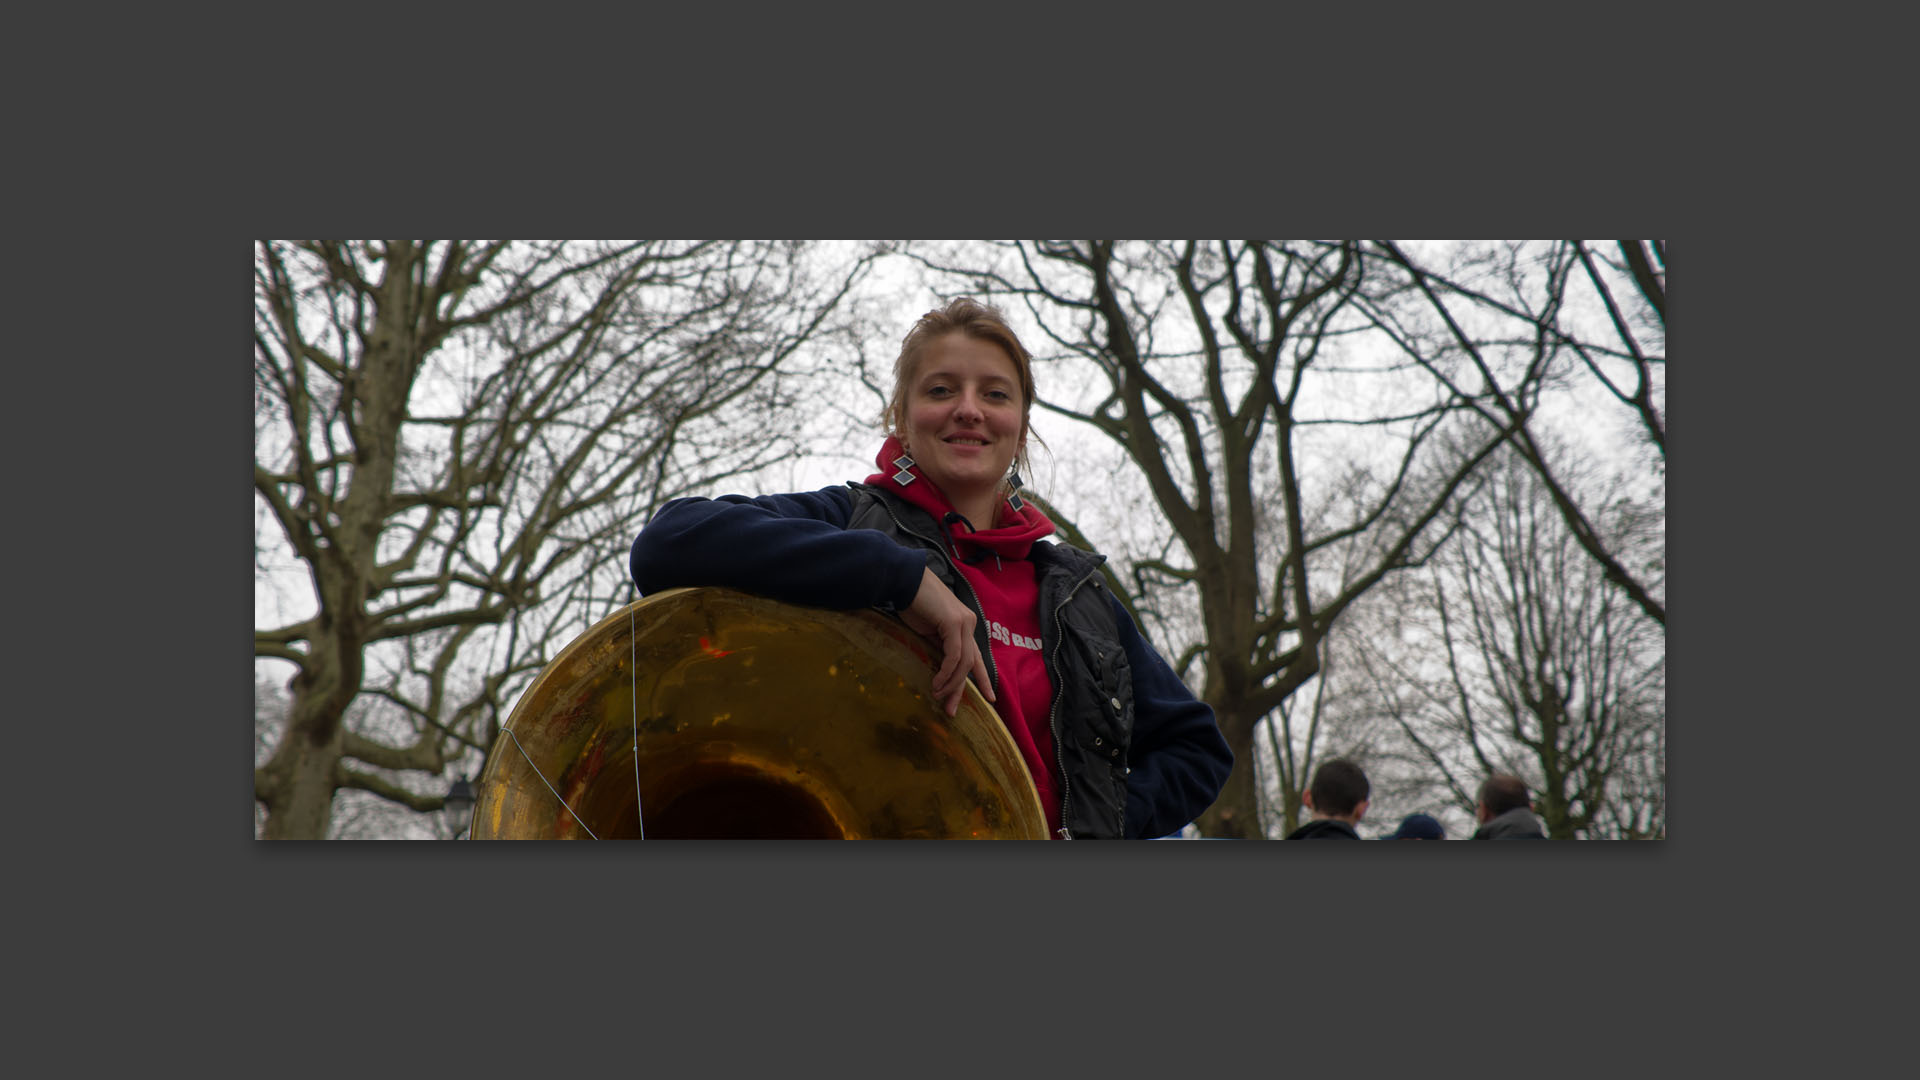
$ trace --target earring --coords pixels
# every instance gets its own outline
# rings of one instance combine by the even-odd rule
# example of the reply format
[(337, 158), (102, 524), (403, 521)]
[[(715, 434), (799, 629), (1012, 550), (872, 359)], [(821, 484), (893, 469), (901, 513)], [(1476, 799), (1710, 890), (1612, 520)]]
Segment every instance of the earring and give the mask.
[(892, 462), (900, 471), (893, 475), (892, 479), (903, 488), (912, 483), (916, 477), (908, 470), (916, 463), (911, 457), (904, 453)]
[(1010, 495), (1007, 502), (1014, 511), (1020, 511), (1026, 505), (1017, 492), (1023, 483), (1016, 469), (1010, 473), (1009, 480)]

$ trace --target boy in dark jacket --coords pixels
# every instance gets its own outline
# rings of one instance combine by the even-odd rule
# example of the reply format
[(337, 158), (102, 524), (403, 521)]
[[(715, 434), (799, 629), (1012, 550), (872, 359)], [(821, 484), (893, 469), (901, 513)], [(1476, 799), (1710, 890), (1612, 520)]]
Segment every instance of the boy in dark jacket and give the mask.
[(1308, 791), (1303, 794), (1304, 805), (1315, 814), (1312, 820), (1291, 833), (1284, 839), (1361, 839), (1354, 827), (1363, 816), (1367, 807), (1370, 785), (1365, 773), (1357, 765), (1342, 759), (1333, 759), (1324, 763), (1316, 770)]

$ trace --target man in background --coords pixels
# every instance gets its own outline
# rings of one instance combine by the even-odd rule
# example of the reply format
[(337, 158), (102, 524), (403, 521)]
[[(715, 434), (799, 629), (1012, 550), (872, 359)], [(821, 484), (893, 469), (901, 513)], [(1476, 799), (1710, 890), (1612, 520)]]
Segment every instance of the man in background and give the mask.
[(1515, 775), (1495, 774), (1482, 783), (1478, 793), (1475, 817), (1480, 824), (1471, 839), (1544, 839), (1545, 833), (1540, 819), (1532, 813), (1531, 804), (1524, 781)]
[(1313, 814), (1313, 819), (1288, 835), (1285, 839), (1360, 839), (1355, 827), (1367, 809), (1370, 786), (1365, 773), (1356, 765), (1342, 759), (1334, 759), (1323, 763), (1315, 772), (1308, 791), (1303, 794), (1303, 803)]

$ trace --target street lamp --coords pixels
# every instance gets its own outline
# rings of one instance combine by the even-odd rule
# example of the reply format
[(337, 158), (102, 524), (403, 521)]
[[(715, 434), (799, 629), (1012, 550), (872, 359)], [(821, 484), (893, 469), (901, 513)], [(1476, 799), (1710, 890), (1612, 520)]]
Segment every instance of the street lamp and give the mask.
[(472, 811), (475, 801), (473, 790), (465, 774), (461, 774), (451, 785), (444, 801), (443, 809), (451, 835), (451, 839), (460, 839), (470, 828)]

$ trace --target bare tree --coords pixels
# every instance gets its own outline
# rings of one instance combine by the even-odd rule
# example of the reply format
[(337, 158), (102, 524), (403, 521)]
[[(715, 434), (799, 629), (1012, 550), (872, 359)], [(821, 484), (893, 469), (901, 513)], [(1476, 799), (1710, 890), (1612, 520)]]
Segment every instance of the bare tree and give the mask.
[(266, 838), (324, 837), (337, 791), (361, 791), (419, 812), (439, 809), (443, 796), (421, 780), (442, 774), (454, 759), (485, 753), (516, 690), (601, 610), (625, 598), (624, 546), (660, 500), (770, 461), (793, 449), (776, 419), (795, 395), (794, 359), (830, 330), (827, 321), (868, 262), (864, 257), (824, 273), (808, 245), (752, 242), (264, 242), (255, 249), (256, 551), (288, 551), (311, 586), (300, 618), (256, 629), (256, 660), (291, 664), (290, 698), (270, 752), (254, 771)]
[[(1356, 659), (1372, 676), (1377, 710), (1397, 723), (1412, 754), (1424, 758), (1462, 810), (1471, 810), (1479, 780), (1496, 771), (1522, 775), (1537, 793), (1536, 807), (1554, 838), (1646, 837), (1664, 834), (1664, 632), (1614, 587), (1569, 531), (1546, 484), (1520, 451), (1500, 453), (1450, 546), (1436, 557), (1427, 575), (1401, 581), (1394, 597), (1402, 632), (1373, 634), (1356, 644)], [(1659, 507), (1619, 494), (1615, 483), (1580, 484), (1581, 474), (1562, 458), (1555, 463), (1570, 488), (1587, 491), (1610, 547), (1642, 557), (1658, 550)]]
[[(1352, 647), (1352, 637), (1366, 632), (1365, 624), (1354, 626), (1354, 619), (1365, 614), (1369, 605), (1364, 596), (1329, 626), (1322, 642), (1320, 667), (1309, 687), (1281, 702), (1261, 723), (1265, 745), (1257, 746), (1254, 761), (1260, 789), (1264, 836), (1282, 838), (1303, 825), (1304, 796), (1316, 768), (1327, 759), (1340, 758), (1364, 767), (1372, 787), (1370, 815), (1388, 812), (1405, 798), (1407, 785), (1401, 775), (1380, 768), (1391, 764), (1392, 744), (1381, 739), (1377, 715), (1366, 707), (1366, 696), (1353, 693), (1354, 683), (1365, 678), (1343, 655)], [(1360, 564), (1369, 552), (1351, 545), (1343, 550), (1343, 565), (1326, 567), (1336, 581), (1346, 583), (1365, 570)], [(1420, 567), (1410, 567), (1377, 583), (1368, 595), (1404, 576), (1422, 574)]]
[[(1323, 650), (1333, 625), (1354, 602), (1391, 574), (1423, 563), (1445, 536), (1454, 492), (1512, 429), (1499, 426), (1462, 439), (1458, 414), (1469, 402), (1457, 389), (1437, 390), (1413, 358), (1390, 356), (1388, 336), (1373, 316), (1401, 281), (1381, 279), (1384, 261), (1355, 242), (1196, 242), (1034, 241), (916, 255), (946, 282), (1024, 305), (1045, 338), (1034, 350), (1054, 370), (1043, 378), (1040, 406), (1111, 439), (1142, 478), (1165, 526), (1161, 551), (1129, 554), (1137, 609), (1152, 611), (1156, 594), (1181, 593), (1196, 598), (1199, 623), (1170, 655), (1183, 675), (1199, 664), (1202, 697), (1212, 706), (1237, 761), (1225, 789), (1197, 824), (1210, 837), (1263, 836), (1253, 752), (1258, 725), (1322, 670)], [(1284, 755), (1283, 803), (1294, 806), (1312, 754)], [(1072, 504), (1109, 518), (1126, 512), (1096, 492), (1079, 491)], [(1361, 310), (1355, 297), (1380, 292), (1378, 302)]]
[[(1629, 567), (1607, 544), (1588, 509), (1575, 500), (1541, 448), (1540, 392), (1556, 378), (1555, 363), (1577, 363), (1611, 396), (1629, 408), (1657, 454), (1657, 467), (1664, 471), (1664, 246), (1657, 241), (1651, 246), (1661, 270), (1654, 272), (1639, 241), (1618, 241), (1624, 262), (1603, 264), (1614, 276), (1629, 275), (1651, 316), (1641, 319), (1642, 331), (1656, 333), (1660, 353), (1644, 348), (1593, 250), (1583, 241), (1497, 245), (1490, 250), (1456, 247), (1444, 265), (1411, 255), (1393, 241), (1374, 241), (1372, 247), (1406, 274), (1407, 290), (1425, 302), (1427, 319), (1405, 304), (1357, 303), (1450, 393), (1472, 405), (1492, 428), (1513, 433), (1513, 445), (1538, 475), (1570, 532), (1611, 582), (1661, 626), (1665, 623), (1663, 583)], [(1571, 290), (1577, 265), (1605, 313), (1604, 330), (1583, 326)], [(1518, 353), (1525, 363), (1502, 366), (1501, 355)], [(1479, 326), (1468, 326), (1468, 314), (1478, 317)]]

